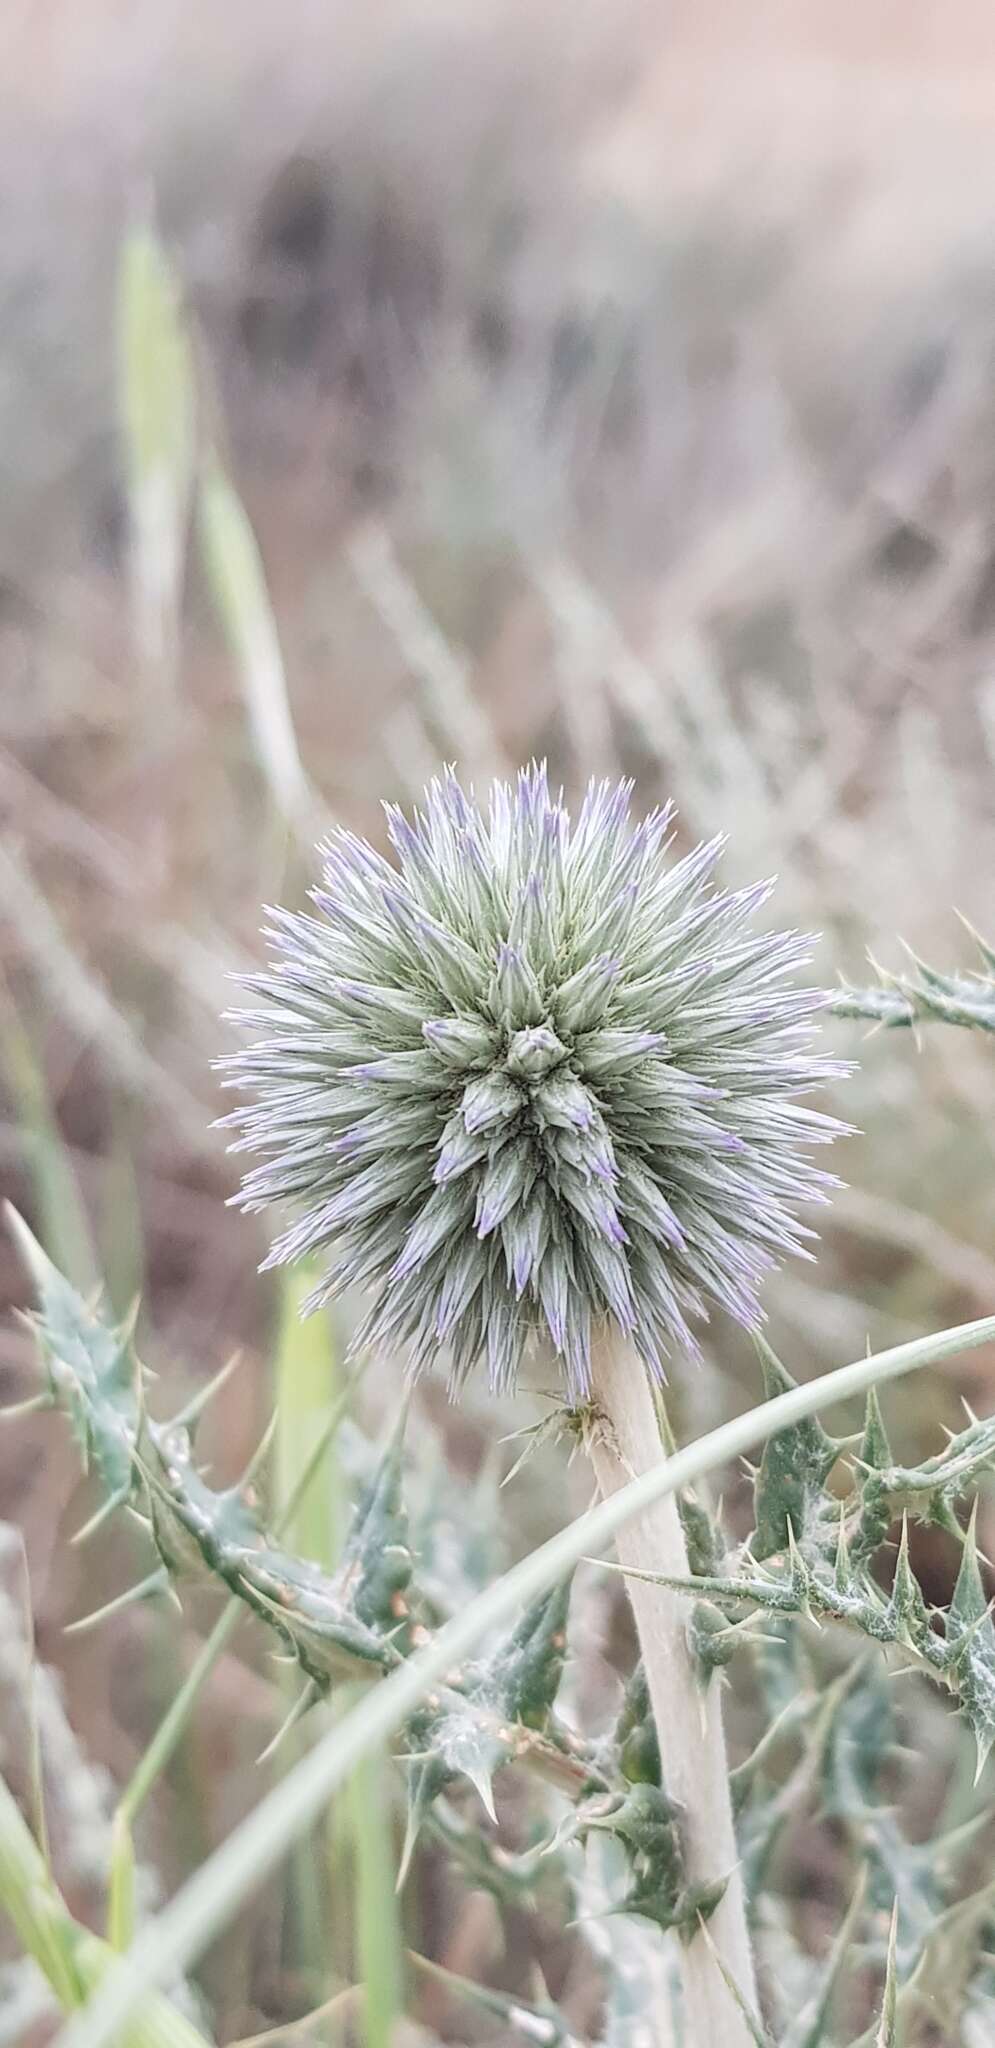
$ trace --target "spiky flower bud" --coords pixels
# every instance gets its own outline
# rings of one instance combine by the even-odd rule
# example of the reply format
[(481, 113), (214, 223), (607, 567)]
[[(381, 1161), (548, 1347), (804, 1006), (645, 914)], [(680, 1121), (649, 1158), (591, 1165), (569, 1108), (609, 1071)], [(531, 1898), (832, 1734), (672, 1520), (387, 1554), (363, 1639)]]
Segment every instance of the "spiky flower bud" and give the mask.
[(273, 963), (247, 983), (264, 1006), (235, 1013), (256, 1041), (221, 1064), (255, 1099), (227, 1120), (242, 1130), (236, 1146), (268, 1155), (246, 1178), (239, 1200), (252, 1211), (286, 1199), (302, 1212), (274, 1245), (269, 1264), (335, 1247), (335, 1264), (311, 1303), (354, 1284), (373, 1296), (360, 1340), (409, 1344), (419, 1365), (448, 1348), (457, 1381), (484, 1355), (494, 1386), (509, 1385), (533, 1337), (558, 1354), (574, 1401), (588, 1388), (592, 1323), (614, 1320), (658, 1375), (673, 1350), (696, 1351), (690, 1324), (716, 1302), (746, 1326), (758, 1320), (758, 1288), (766, 1269), (810, 1235), (795, 1218), (799, 1203), (824, 1197), (831, 1180), (803, 1156), (841, 1127), (796, 1101), (832, 1069), (810, 1044), (823, 996), (794, 982), (809, 940), (749, 930), (770, 884), (726, 894), (712, 883), (720, 839), (668, 864), (669, 807), (630, 823), (628, 785), (592, 784), (575, 823), (550, 792), (541, 766), (493, 789), (485, 818), (449, 772), (432, 784), (414, 821), (386, 807), (396, 867), (354, 834), (338, 830), (323, 849), (323, 885), (312, 892), (317, 915), (273, 912)]

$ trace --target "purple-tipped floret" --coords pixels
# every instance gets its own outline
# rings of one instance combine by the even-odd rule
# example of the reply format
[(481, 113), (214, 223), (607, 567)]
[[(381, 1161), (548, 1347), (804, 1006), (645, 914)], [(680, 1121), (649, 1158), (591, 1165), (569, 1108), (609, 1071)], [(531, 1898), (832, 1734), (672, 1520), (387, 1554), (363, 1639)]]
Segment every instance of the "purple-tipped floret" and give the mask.
[(371, 1298), (359, 1341), (412, 1347), (418, 1365), (446, 1347), (457, 1382), (483, 1357), (497, 1383), (511, 1382), (529, 1344), (559, 1357), (571, 1401), (589, 1388), (591, 1328), (612, 1323), (629, 1335), (655, 1374), (676, 1354), (696, 1355), (692, 1324), (717, 1303), (747, 1327), (760, 1320), (759, 1291), (766, 1271), (789, 1253), (808, 1256), (798, 1210), (836, 1185), (806, 1155), (844, 1127), (797, 1101), (841, 1069), (813, 1047), (823, 994), (797, 982), (811, 942), (799, 933), (756, 933), (750, 923), (771, 892), (767, 882), (729, 894), (713, 881), (721, 840), (669, 861), (670, 807), (632, 824), (629, 784), (592, 783), (574, 823), (535, 764), (478, 808), (449, 770), (432, 783), (414, 819), (386, 807), (394, 864), (349, 832), (332, 834), (311, 915), (271, 911), (271, 965), (248, 979), (255, 1005), (239, 1017), (252, 1042), (222, 1064), (252, 1099), (228, 1120), (260, 1158), (239, 1198), (251, 1210), (286, 1200), (298, 1217), (275, 1242), (270, 1263), (329, 1250), (333, 1263), (313, 1302), (353, 1284)]

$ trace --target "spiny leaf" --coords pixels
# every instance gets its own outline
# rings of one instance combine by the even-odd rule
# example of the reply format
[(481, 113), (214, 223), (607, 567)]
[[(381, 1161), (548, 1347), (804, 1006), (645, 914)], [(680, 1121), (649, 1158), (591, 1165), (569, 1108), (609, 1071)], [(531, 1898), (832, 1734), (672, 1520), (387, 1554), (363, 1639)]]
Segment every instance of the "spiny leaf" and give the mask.
[(408, 1521), (402, 1495), (402, 1460), (405, 1417), (403, 1413), (371, 1479), (360, 1496), (342, 1554), (343, 1579), (353, 1611), (368, 1627), (392, 1633), (408, 1618), (408, 1607), (405, 1595), (412, 1579), (413, 1561), (408, 1539)]
[(882, 1470), (892, 1465), (892, 1454), (876, 1389), (872, 1388), (867, 1394), (864, 1430), (857, 1462), (858, 1472), (864, 1475), (860, 1485), (860, 1504), (853, 1536), (853, 1553), (862, 1559), (872, 1554), (886, 1538), (893, 1517), (889, 1495), (881, 1477)]
[(975, 1629), (989, 1613), (989, 1604), (982, 1581), (977, 1550), (977, 1501), (975, 1501), (964, 1540), (958, 1574), (948, 1613), (946, 1632), (948, 1640), (956, 1641)]
[(977, 1509), (976, 1501), (964, 1540), (959, 1572), (947, 1617), (945, 1633), (951, 1656), (951, 1670), (956, 1676), (978, 1748), (976, 1778), (980, 1776), (995, 1738), (995, 1627), (981, 1577), (976, 1541)]
[(859, 1456), (862, 1464), (873, 1469), (880, 1469), (892, 1464), (892, 1452), (884, 1421), (877, 1389), (872, 1387), (866, 1396), (865, 1421)]
[(694, 1573), (708, 1573), (720, 1569), (724, 1546), (717, 1521), (703, 1501), (689, 1491), (679, 1496), (678, 1507), (687, 1550), (689, 1566)]
[(438, 1758), (429, 1751), (406, 1758), (407, 1814), (405, 1833), (396, 1880), (397, 1890), (401, 1891), (407, 1878), (423, 1825), (434, 1800), (450, 1780), (449, 1774)]
[(715, 1909), (725, 1892), (725, 1879), (706, 1886), (688, 1884), (678, 1810), (659, 1786), (634, 1782), (621, 1798), (594, 1799), (578, 1811), (576, 1829), (582, 1835), (603, 1830), (622, 1840), (628, 1853), (632, 1881), (618, 1909), (637, 1913), (666, 1929), (675, 1929), (688, 1940)]
[(566, 1626), (569, 1606), (571, 1581), (567, 1579), (531, 1604), (507, 1641), (494, 1652), (487, 1665), (487, 1674), (505, 1716), (533, 1729), (545, 1728), (560, 1685), (567, 1647)]
[(105, 1492), (128, 1495), (132, 1484), (132, 1448), (137, 1425), (137, 1366), (129, 1331), (116, 1330), (96, 1316), (48, 1258), (21, 1217), (8, 1204), (7, 1219), (35, 1285), (40, 1305), (35, 1323), (44, 1344), (50, 1393), (68, 1416), (85, 1462), (94, 1466)]
[(910, 1027), (927, 1018), (995, 1033), (995, 975), (992, 971), (992, 949), (975, 935), (986, 971), (981, 973), (940, 973), (907, 949), (912, 965), (911, 972), (896, 974), (878, 968), (880, 986), (864, 989), (842, 988), (831, 1005), (833, 1014), (840, 1017), (861, 1018), (889, 1027)]
[(951, 1438), (942, 1451), (912, 1467), (894, 1464), (886, 1440), (868, 1445), (867, 1432), (858, 1463), (861, 1503), (858, 1524), (860, 1545), (866, 1552), (882, 1541), (892, 1520), (904, 1513), (922, 1523), (940, 1526), (959, 1539), (961, 1530), (953, 1507), (995, 1462), (995, 1415), (980, 1421), (973, 1417), (968, 1428)]
[(438, 1794), (464, 1777), (473, 1787), (493, 1824), (496, 1820), (493, 1793), (493, 1773), (510, 1759), (516, 1746), (513, 1731), (480, 1701), (448, 1690), (444, 1696), (434, 1695), (411, 1719), (406, 1734), (411, 1753), (407, 1761), (408, 1817), (398, 1881), (399, 1888), (406, 1876), (418, 1837), (430, 1807)]
[[(35, 1248), (35, 1256), (52, 1312), (39, 1323), (54, 1397), (79, 1415), (81, 1432), (101, 1453), (93, 1459), (101, 1473), (116, 1477), (121, 1465), (103, 1454), (104, 1437), (128, 1464), (128, 1496), (145, 1518), (163, 1566), (108, 1611), (168, 1585), (170, 1576), (209, 1572), (284, 1638), (306, 1682), (292, 1719), (323, 1695), (341, 1672), (374, 1675), (395, 1665), (411, 1646), (408, 1592), (413, 1566), (401, 1489), (401, 1430), (397, 1430), (360, 1497), (340, 1566), (332, 1575), (286, 1551), (267, 1534), (252, 1484), (213, 1490), (195, 1466), (187, 1427), (154, 1422), (144, 1411), (142, 1371), (129, 1351), (127, 1371), (120, 1370), (121, 1347)], [(425, 1808), (442, 1787), (461, 1776), (470, 1780), (493, 1817), (492, 1772), (513, 1757), (523, 1757), (567, 1789), (577, 1789), (589, 1776), (582, 1745), (547, 1726), (563, 1668), (568, 1580), (537, 1600), (490, 1659), (441, 1689), (423, 1742), (409, 1729), (415, 1749), (431, 1746), (438, 1752), (438, 1767), (427, 1773), (412, 1766), (409, 1851)], [(61, 1358), (72, 1343), (75, 1368), (70, 1375)]]
[(697, 1600), (692, 1607), (687, 1628), (688, 1641), (700, 1682), (706, 1688), (715, 1670), (726, 1668), (733, 1656), (738, 1643), (736, 1627), (717, 1605), (704, 1600)]
[(908, 1518), (903, 1516), (902, 1530), (887, 1620), (894, 1626), (896, 1639), (918, 1649), (925, 1634), (930, 1632), (929, 1616), (921, 1590), (912, 1570), (909, 1553)]
[(639, 1660), (628, 1683), (613, 1734), (613, 1746), (617, 1752), (624, 1777), (631, 1782), (659, 1785), (661, 1781), (660, 1751), (656, 1724), (651, 1705), (644, 1665)]
[(894, 1714), (890, 1690), (875, 1661), (865, 1658), (837, 1699), (823, 1729), (820, 1762), (820, 1781), (826, 1813), (844, 1825), (856, 1852), (864, 1861), (868, 1878), (869, 1927), (864, 1946), (868, 1959), (884, 1961), (874, 1929), (897, 1906), (899, 1934), (897, 1965), (900, 1974), (909, 1978), (921, 1965), (943, 1922), (956, 1877), (957, 1851), (971, 1846), (972, 1830), (958, 1830), (950, 1837), (946, 1850), (936, 1841), (909, 1842), (889, 1797), (885, 1774), (894, 1754)]
[[(349, 1585), (291, 1557), (267, 1539), (252, 1488), (211, 1489), (194, 1465), (188, 1429), (154, 1422), (145, 1411), (142, 1372), (128, 1331), (115, 1330), (93, 1312), (51, 1263), (19, 1218), (10, 1220), (38, 1290), (40, 1305), (36, 1323), (53, 1400), (69, 1415), (74, 1432), (109, 1497), (128, 1499), (147, 1517), (150, 1533), (169, 1574), (207, 1571), (220, 1578), (266, 1622), (279, 1627), (308, 1675), (325, 1691), (333, 1674), (345, 1668), (376, 1670), (397, 1661), (398, 1652), (387, 1631), (369, 1627), (349, 1601)], [(141, 1587), (87, 1620), (93, 1622), (167, 1583), (165, 1574), (151, 1574)], [(385, 1565), (373, 1556), (376, 1571), (389, 1573), (399, 1568), (396, 1554)], [(374, 1513), (371, 1523), (371, 1550), (385, 1523)]]
[(906, 1539), (901, 1548), (892, 1596), (885, 1602), (876, 1581), (864, 1572), (855, 1572), (842, 1584), (835, 1568), (817, 1558), (805, 1559), (788, 1524), (788, 1558), (763, 1569), (720, 1577), (680, 1578), (628, 1568), (626, 1575), (670, 1587), (675, 1590), (760, 1613), (835, 1621), (858, 1631), (881, 1646), (896, 1646), (909, 1653), (910, 1665), (952, 1692), (976, 1738), (979, 1776), (995, 1738), (995, 1632), (984, 1619), (952, 1641), (937, 1631), (911, 1570)]
[[(813, 1519), (822, 1505), (824, 1484), (839, 1456), (840, 1447), (813, 1417), (771, 1437), (765, 1445), (754, 1487), (755, 1530), (751, 1540), (752, 1554), (761, 1561), (785, 1549), (790, 1526), (802, 1548), (807, 1548)], [(785, 1392), (796, 1384), (764, 1339), (758, 1335), (753, 1338), (760, 1358), (766, 1399)]]

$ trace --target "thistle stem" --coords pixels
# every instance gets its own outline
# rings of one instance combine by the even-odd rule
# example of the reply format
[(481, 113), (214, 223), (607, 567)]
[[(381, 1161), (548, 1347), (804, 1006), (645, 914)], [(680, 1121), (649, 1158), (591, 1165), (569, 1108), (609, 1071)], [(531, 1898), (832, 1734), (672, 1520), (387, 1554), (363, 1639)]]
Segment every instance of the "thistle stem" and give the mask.
[[(757, 2008), (755, 1978), (733, 1822), (720, 1696), (714, 1677), (704, 1691), (692, 1664), (687, 1638), (688, 1605), (680, 1594), (634, 1578), (628, 1584), (659, 1741), (664, 1789), (680, 1807), (690, 1883), (727, 1882), (724, 1895), (708, 1924), (711, 1945), (699, 1932), (679, 1948), (689, 2048), (749, 2048), (751, 2032), (722, 1975), (721, 1962), (752, 2012)], [(606, 1427), (593, 1431), (589, 1453), (601, 1495), (608, 1496), (658, 1464), (664, 1454), (654, 1400), (644, 1364), (628, 1344), (605, 1333), (596, 1340), (592, 1356), (593, 1397)], [(688, 1572), (686, 1545), (675, 1498), (670, 1494), (624, 1524), (615, 1541), (621, 1566), (683, 1578)]]

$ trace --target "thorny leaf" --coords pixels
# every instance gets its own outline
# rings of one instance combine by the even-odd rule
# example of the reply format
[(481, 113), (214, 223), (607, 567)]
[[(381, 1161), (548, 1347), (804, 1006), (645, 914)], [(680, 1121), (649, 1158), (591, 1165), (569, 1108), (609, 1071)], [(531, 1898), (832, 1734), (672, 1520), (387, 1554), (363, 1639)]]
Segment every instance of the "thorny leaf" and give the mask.
[[(825, 1515), (825, 1482), (840, 1456), (840, 1446), (814, 1417), (779, 1433), (766, 1442), (754, 1487), (755, 1530), (751, 1541), (752, 1554), (760, 1561), (784, 1550), (791, 1530), (804, 1551), (815, 1545)], [(758, 1335), (753, 1338), (759, 1353), (766, 1399), (771, 1399), (796, 1384), (764, 1339)]]
[(408, 1540), (408, 1520), (402, 1496), (403, 1437), (405, 1417), (404, 1412), (373, 1475), (359, 1497), (343, 1550), (342, 1573), (352, 1609), (366, 1626), (386, 1632), (399, 1648), (399, 1636), (408, 1620), (409, 1610), (406, 1595), (412, 1579), (413, 1559)]
[(678, 1810), (659, 1786), (635, 1782), (621, 1799), (593, 1800), (577, 1812), (577, 1832), (582, 1836), (603, 1828), (621, 1840), (628, 1849), (633, 1882), (616, 1910), (638, 1913), (666, 1929), (675, 1929), (687, 1940), (714, 1911), (725, 1891), (725, 1880), (706, 1886), (688, 1884)]
[(626, 1779), (634, 1783), (661, 1784), (661, 1773), (659, 1743), (644, 1667), (641, 1660), (637, 1664), (628, 1683), (613, 1734), (612, 1745), (618, 1754), (621, 1769)]
[(912, 1027), (922, 1021), (933, 1020), (995, 1033), (995, 951), (974, 933), (983, 964), (983, 972), (942, 974), (909, 952), (911, 967), (905, 974), (895, 974), (879, 968), (879, 986), (862, 989), (843, 987), (832, 1002), (832, 1011), (837, 1017), (860, 1018), (887, 1027)]
[[(979, 1968), (993, 1908), (988, 1886), (957, 1901), (954, 1880), (975, 1823), (933, 1843), (908, 1842), (891, 1799), (895, 1749), (890, 1687), (867, 1658), (822, 1690), (799, 1633), (807, 1618), (836, 1621), (943, 1685), (973, 1730), (983, 1758), (995, 1732), (995, 1640), (978, 1558), (974, 1518), (963, 1532), (960, 1572), (946, 1612), (932, 1610), (913, 1574), (905, 1531), (888, 1593), (876, 1574), (877, 1554), (896, 1517), (941, 1520), (991, 1462), (995, 1422), (975, 1422), (919, 1467), (895, 1465), (877, 1404), (871, 1402), (849, 1494), (835, 1499), (826, 1483), (843, 1447), (819, 1429), (781, 1435), (757, 1475), (757, 1538), (728, 1564), (708, 1516), (689, 1527), (693, 1557), (712, 1568), (680, 1583), (694, 1597), (691, 1630), (705, 1662), (723, 1660), (740, 1641), (752, 1641), (769, 1726), (735, 1781), (744, 1872), (758, 1889), (788, 1825), (816, 1804), (843, 1827), (856, 1865), (868, 1868), (868, 1904), (849, 1929), (855, 1955), (881, 1965), (880, 1916), (899, 1901), (899, 1930), (877, 2042), (893, 2043), (903, 2000), (918, 2012), (955, 1981), (966, 2013), (986, 1996)], [(51, 1402), (65, 1409), (110, 1503), (126, 1499), (142, 1516), (169, 1576), (205, 1571), (234, 1590), (292, 1649), (307, 1685), (298, 1708), (326, 1692), (340, 1670), (374, 1677), (402, 1657), (444, 1601), (448, 1536), (434, 1547), (431, 1500), (421, 1516), (434, 1579), (427, 1603), (419, 1590), (402, 1497), (400, 1433), (368, 1471), (339, 1572), (331, 1578), (270, 1540), (252, 1484), (212, 1490), (194, 1462), (188, 1415), (169, 1425), (151, 1418), (129, 1331), (113, 1330), (85, 1305), (26, 1235), (24, 1242), (42, 1303), (37, 1322)], [(489, 1656), (448, 1678), (404, 1730), (410, 1804), (406, 1860), (427, 1818), (469, 1875), (505, 1901), (531, 1896), (540, 1846), (510, 1858), (475, 1825), (466, 1829), (444, 1794), (462, 1781), (471, 1783), (493, 1814), (492, 1776), (509, 1761), (537, 1763), (579, 1802), (542, 1871), (567, 1869), (571, 1837), (604, 1842), (629, 1870), (609, 1902), (619, 1929), (639, 1929), (651, 1949), (660, 1928), (690, 1934), (718, 1901), (686, 1884), (679, 1816), (661, 1791), (658, 1746), (642, 1673), (635, 1670), (614, 1729), (587, 1746), (556, 1721), (555, 1702), (566, 1652), (567, 1584), (535, 1603)], [(790, 2011), (784, 2048), (828, 2048), (828, 2008), (843, 1965), (835, 1947), (805, 2005)], [(640, 2014), (618, 2010), (605, 2041), (638, 2043)], [(771, 1392), (784, 1371), (770, 1353), (765, 1372)], [(757, 1640), (753, 1617), (770, 1632)]]

